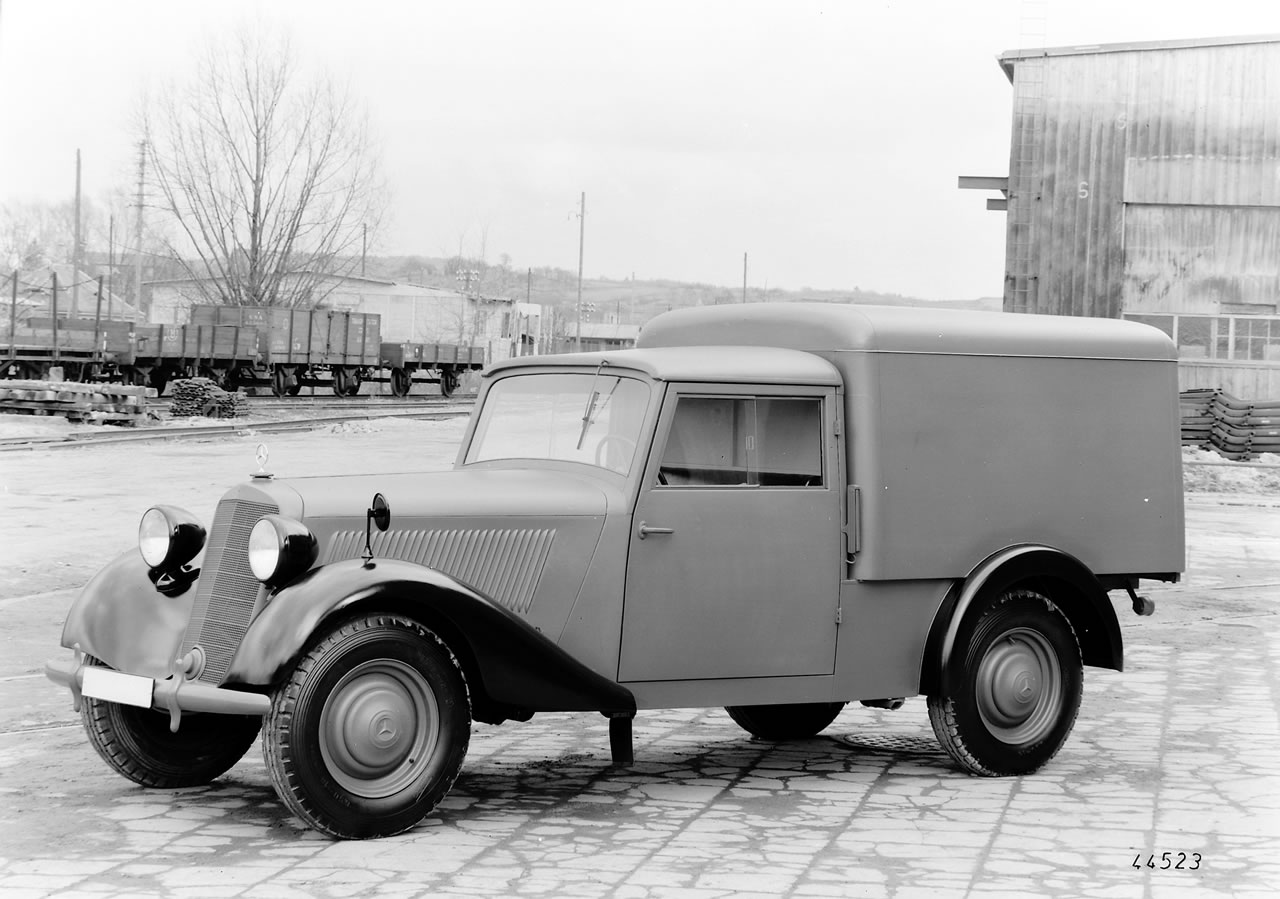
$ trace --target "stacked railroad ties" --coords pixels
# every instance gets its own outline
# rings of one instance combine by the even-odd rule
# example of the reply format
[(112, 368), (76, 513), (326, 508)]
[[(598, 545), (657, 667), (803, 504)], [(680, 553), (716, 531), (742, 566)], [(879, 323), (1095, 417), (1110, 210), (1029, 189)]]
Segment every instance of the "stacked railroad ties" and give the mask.
[(109, 384), (45, 381), (2, 380), (0, 384), (0, 413), (30, 414), (40, 416), (62, 416), (73, 422), (133, 426), (146, 419), (146, 398), (156, 396), (154, 388)]
[(234, 418), (248, 414), (248, 400), (243, 392), (229, 392), (220, 388), (211, 378), (192, 378), (175, 381), (171, 387), (170, 415), (174, 417), (185, 417), (200, 416), (212, 418)]
[(1182, 445), (1212, 449), (1232, 460), (1247, 460), (1260, 454), (1280, 452), (1280, 401), (1247, 402), (1217, 389), (1186, 390), (1180, 395)]

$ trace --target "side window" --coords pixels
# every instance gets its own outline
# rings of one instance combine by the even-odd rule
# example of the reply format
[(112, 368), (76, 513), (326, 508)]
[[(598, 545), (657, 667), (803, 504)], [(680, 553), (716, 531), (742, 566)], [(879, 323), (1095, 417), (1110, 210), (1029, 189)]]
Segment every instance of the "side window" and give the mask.
[(749, 397), (708, 397), (686, 396), (679, 398), (659, 472), (658, 483), (663, 486), (728, 487), (823, 487), (821, 399), (817, 398)]
[(758, 459), (756, 466), (759, 485), (766, 486), (822, 487), (823, 483), (821, 401), (816, 398), (810, 399), (761, 397), (756, 400)]
[(735, 486), (748, 484), (747, 450), (751, 429), (747, 420), (752, 410), (750, 398), (680, 397), (660, 469), (659, 482), (671, 486)]

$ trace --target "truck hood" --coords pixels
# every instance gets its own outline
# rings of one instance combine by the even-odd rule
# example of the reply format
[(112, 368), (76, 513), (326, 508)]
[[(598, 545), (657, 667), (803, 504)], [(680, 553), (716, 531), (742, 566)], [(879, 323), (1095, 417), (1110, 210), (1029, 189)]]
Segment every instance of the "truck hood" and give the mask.
[(382, 493), (390, 505), (393, 525), (406, 519), (535, 517), (540, 518), (603, 517), (610, 506), (605, 488), (587, 478), (563, 471), (531, 469), (515, 470), (463, 469), (443, 472), (321, 477), (275, 480), (267, 492), (274, 493), (285, 488), (295, 493), (301, 502), (300, 516), (303, 520), (356, 517), (363, 523), (365, 511), (376, 493)]
[[(621, 511), (624, 498), (609, 485), (588, 475), (560, 469), (503, 469), (477, 468), (427, 473), (276, 479), (260, 478), (236, 488), (224, 498), (229, 514), (243, 514), (250, 518), (276, 507), (282, 515), (303, 521), (318, 540), (318, 565), (361, 557), (366, 543), (366, 512), (375, 494), (382, 493), (390, 506), (391, 522), (387, 532), (371, 532), (371, 551), (376, 558), (401, 560), (435, 569), (488, 596), (552, 635), (560, 632), (590, 566), (610, 508)], [(223, 533), (216, 525), (210, 534)]]

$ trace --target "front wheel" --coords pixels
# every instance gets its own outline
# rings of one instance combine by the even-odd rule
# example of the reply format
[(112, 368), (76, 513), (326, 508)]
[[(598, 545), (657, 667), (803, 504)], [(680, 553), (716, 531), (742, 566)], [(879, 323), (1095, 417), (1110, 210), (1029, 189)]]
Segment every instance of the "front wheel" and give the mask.
[(258, 735), (262, 721), (260, 717), (201, 713), (184, 715), (177, 733), (170, 731), (170, 713), (110, 702), (90, 697), (82, 697), (81, 716), (91, 745), (113, 770), (140, 785), (151, 788), (170, 789), (205, 785), (231, 768), (244, 756)]
[(758, 738), (773, 741), (784, 741), (806, 739), (815, 736), (832, 723), (846, 705), (842, 702), (776, 705), (732, 706), (725, 708), (732, 720), (745, 730)]
[(312, 827), (334, 837), (354, 839), (392, 835), (414, 827), (444, 798), (459, 774), (469, 742), (470, 712), (466, 685), (454, 655), (434, 634), (412, 621), (397, 616), (376, 615), (352, 619), (329, 634), (301, 659), (291, 676), (277, 690), (265, 725), (263, 744), (267, 767), (277, 793), (291, 811)]
[(953, 695), (928, 697), (929, 718), (939, 742), (957, 763), (973, 774), (992, 776), (1026, 774), (1036, 771), (1057, 754), (1073, 727), (1082, 696), (1082, 655), (1072, 626), (1059, 608), (1046, 596), (1027, 590), (1014, 590), (1001, 595), (960, 631), (956, 651), (963, 654), (963, 670)]

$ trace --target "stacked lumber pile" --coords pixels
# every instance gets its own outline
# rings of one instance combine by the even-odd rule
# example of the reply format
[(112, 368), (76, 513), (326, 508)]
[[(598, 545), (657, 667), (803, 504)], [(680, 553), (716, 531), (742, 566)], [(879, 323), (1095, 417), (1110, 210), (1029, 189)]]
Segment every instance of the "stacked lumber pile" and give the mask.
[(213, 418), (237, 418), (248, 414), (248, 399), (243, 392), (229, 392), (217, 386), (216, 382), (206, 378), (192, 378), (172, 381), (170, 412), (171, 417), (186, 417), (199, 416)]
[(1280, 452), (1280, 401), (1245, 401), (1217, 389), (1187, 391), (1180, 395), (1182, 443), (1214, 450), (1231, 460), (1248, 460), (1260, 454)]
[(0, 413), (9, 413), (64, 417), (71, 421), (81, 423), (134, 426), (146, 419), (146, 398), (157, 396), (154, 388), (92, 383), (15, 380), (0, 381)]

